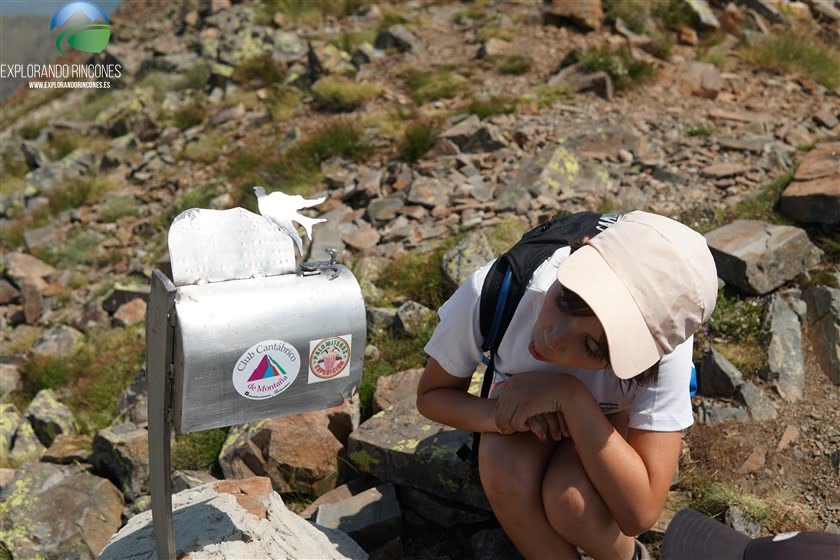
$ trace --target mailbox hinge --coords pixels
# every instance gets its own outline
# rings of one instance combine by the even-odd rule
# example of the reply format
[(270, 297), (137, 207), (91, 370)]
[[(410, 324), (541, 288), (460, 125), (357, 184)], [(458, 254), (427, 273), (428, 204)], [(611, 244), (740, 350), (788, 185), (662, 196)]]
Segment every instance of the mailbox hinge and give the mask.
[(177, 313), (174, 305), (167, 311), (167, 323), (169, 331), (167, 350), (166, 383), (166, 394), (164, 403), (164, 413), (165, 421), (170, 424), (173, 422), (173, 415), (172, 404), (175, 378), (174, 349), (175, 328), (177, 324)]
[(338, 277), (340, 274), (338, 267), (336, 266), (339, 253), (335, 248), (328, 248), (324, 250), (331, 258), (327, 261), (309, 261), (301, 263), (298, 271), (300, 275), (305, 276), (319, 275), (324, 271), (333, 271), (329, 279), (332, 280)]

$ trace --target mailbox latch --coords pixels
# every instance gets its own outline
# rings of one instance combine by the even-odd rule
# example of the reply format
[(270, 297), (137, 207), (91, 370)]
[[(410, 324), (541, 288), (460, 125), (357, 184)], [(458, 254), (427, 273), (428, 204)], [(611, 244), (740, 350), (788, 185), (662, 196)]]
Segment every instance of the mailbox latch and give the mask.
[(300, 274), (303, 276), (310, 276), (320, 274), (324, 271), (331, 270), (332, 274), (329, 279), (332, 280), (338, 277), (340, 273), (337, 266), (337, 259), (339, 254), (337, 250), (333, 248), (328, 248), (324, 250), (330, 257), (330, 261), (310, 261), (301, 263), (300, 268)]

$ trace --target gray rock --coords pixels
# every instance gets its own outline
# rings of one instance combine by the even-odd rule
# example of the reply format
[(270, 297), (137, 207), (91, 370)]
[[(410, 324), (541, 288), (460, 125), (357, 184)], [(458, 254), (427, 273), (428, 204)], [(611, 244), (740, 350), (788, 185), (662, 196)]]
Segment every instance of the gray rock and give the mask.
[(744, 422), (748, 421), (750, 417), (748, 412), (742, 408), (725, 406), (717, 406), (704, 402), (698, 406), (698, 422), (712, 426), (731, 421), (740, 422)]
[(374, 48), (374, 46), (366, 42), (360, 45), (352, 54), (351, 58), (351, 62), (358, 68), (373, 61), (384, 58), (384, 53), (381, 51)]
[(777, 411), (771, 399), (765, 395), (761, 389), (752, 383), (746, 382), (738, 386), (736, 393), (737, 398), (746, 405), (753, 420), (760, 421), (774, 420), (777, 416)]
[(307, 41), (295, 34), (278, 29), (274, 31), (273, 40), (274, 49), (273, 47), (272, 57), (275, 62), (289, 64), (306, 61), (310, 50)]
[(21, 143), (21, 151), (30, 170), (47, 165), (49, 160), (39, 146), (35, 142), (28, 140), (23, 140)]
[(389, 483), (374, 488), (368, 489), (340, 502), (320, 505), (317, 512), (315, 522), (319, 526), (344, 532), (367, 550), (372, 550), (400, 535), (402, 531), (402, 515), (394, 486)]
[(352, 230), (342, 235), (342, 241), (348, 246), (359, 251), (363, 251), (375, 247), (381, 239), (381, 236), (375, 228), (369, 226), (365, 223), (362, 227), (354, 226)]
[(5, 255), (4, 263), (5, 267), (5, 274), (18, 286), (20, 286), (28, 281), (40, 286), (46, 285), (44, 279), (48, 279), (57, 273), (56, 269), (33, 256), (25, 253), (13, 252)]
[(471, 538), (471, 546), (473, 553), (473, 560), (496, 560), (500, 559), (513, 560), (525, 560), (501, 528), (497, 529), (485, 529), (475, 532)]
[(700, 395), (711, 397), (732, 397), (737, 387), (743, 383), (743, 374), (721, 354), (713, 349), (704, 355), (700, 368), (697, 373), (698, 391)]
[(409, 31), (402, 25), (398, 24), (380, 31), (375, 38), (374, 46), (378, 49), (385, 50), (393, 48), (401, 52), (411, 52), (418, 53), (425, 50), (424, 46), (420, 40)]
[(392, 220), (397, 217), (398, 211), (403, 208), (405, 204), (401, 196), (390, 196), (383, 198), (378, 198), (371, 200), (367, 207), (367, 216), (374, 225), (379, 225)]
[(208, 473), (203, 471), (187, 470), (176, 470), (171, 474), (172, 492), (174, 494), (209, 483), (218, 481), (215, 477)]
[(93, 440), (93, 450), (90, 460), (96, 474), (109, 479), (120, 489), (129, 502), (134, 502), (140, 497), (149, 493), (149, 468), (148, 435), (146, 430), (127, 422), (114, 424), (97, 432)]
[(15, 405), (11, 403), (0, 403), (0, 454), (4, 455), (11, 450), (14, 437), (18, 427), (22, 418)]
[(476, 58), (481, 59), (501, 55), (507, 53), (511, 47), (511, 43), (497, 38), (491, 38), (483, 43), (482, 43), (477, 52)]
[(49, 163), (30, 172), (24, 177), (25, 187), (30, 192), (41, 194), (49, 194), (64, 187), (67, 182), (79, 179), (96, 171), (98, 158), (92, 151), (80, 148), (72, 152), (61, 160)]
[(720, 91), (722, 84), (722, 80), (720, 72), (714, 64), (695, 61), (691, 61), (683, 64), (681, 78), (691, 91), (695, 95), (709, 99), (715, 99)]
[(32, 461), (39, 461), (47, 449), (38, 438), (30, 423), (26, 418), (22, 418), (17, 427), (14, 438), (14, 442), (11, 451), (8, 456), (10, 461), (13, 465), (20, 465)]
[(59, 358), (67, 357), (71, 355), (84, 338), (83, 334), (75, 329), (65, 325), (57, 325), (43, 332), (33, 344), (30, 351), (33, 355), (38, 355)]
[(589, 193), (601, 196), (609, 192), (612, 182), (606, 169), (594, 161), (581, 158), (569, 148), (556, 145), (549, 145), (536, 156), (524, 163), (517, 174), (506, 186), (497, 199), (497, 204), (500, 210), (515, 210), (522, 213), (529, 211), (531, 198), (546, 195), (555, 198), (561, 202)]
[(418, 384), (423, 373), (423, 368), (417, 368), (399, 372), (392, 375), (380, 377), (378, 378), (372, 400), (372, 410), (374, 414), (389, 407), (403, 400), (416, 398)]
[(786, 216), (798, 222), (832, 224), (840, 224), (840, 143), (836, 142), (821, 145), (807, 154), (797, 169), (793, 180), (781, 195), (779, 203), (781, 212)]
[(19, 290), (15, 286), (5, 279), (0, 279), (0, 305), (5, 305), (19, 301), (21, 294)]
[(551, 78), (548, 83), (550, 85), (556, 85), (562, 83), (568, 84), (570, 88), (579, 93), (584, 92), (593, 92), (608, 101), (612, 101), (614, 94), (614, 86), (611, 78), (605, 71), (589, 71), (581, 64), (576, 63), (566, 67)]
[(812, 347), (822, 370), (826, 373), (835, 385), (840, 385), (840, 289), (823, 286), (812, 286), (806, 290), (804, 296), (808, 310), (806, 318), (809, 327), (808, 331)]
[(13, 480), (16, 475), (16, 469), (6, 468), (0, 468), (0, 492)]
[(21, 378), (19, 369), (17, 365), (8, 363), (0, 363), (0, 399), (5, 398), (10, 393), (18, 389), (20, 385)]
[(775, 385), (781, 396), (789, 402), (795, 402), (801, 398), (804, 392), (805, 376), (804, 358), (802, 349), (801, 328), (799, 317), (784, 298), (777, 296), (773, 296), (767, 310), (766, 322), (770, 336), (770, 341), (768, 347), (768, 370), (762, 373), (763, 378), (775, 381)]
[(394, 484), (416, 488), (431, 494), (479, 509), (490, 511), (490, 507), (479, 482), (476, 471), (471, 463), (460, 459), (456, 454), (462, 445), (472, 441), (472, 434), (454, 429), (431, 421), (421, 416), (412, 400), (408, 399), (400, 402), (368, 419), (351, 435), (348, 445), (348, 457), (359, 470), (376, 476), (380, 479)]
[(14, 558), (26, 559), (45, 558), (71, 558), (81, 560), (92, 560), (96, 558), (110, 537), (122, 524), (121, 515), (123, 507), (122, 497), (109, 481), (90, 474), (79, 466), (63, 466), (46, 463), (26, 463), (17, 472), (15, 478), (0, 492), (0, 507), (4, 512), (2, 519), (2, 540), (7, 549), (14, 551)]
[(41, 460), (47, 462), (62, 464), (87, 463), (89, 460), (92, 448), (91, 443), (91, 436), (85, 435), (59, 434), (43, 455)]
[(64, 227), (58, 224), (49, 224), (42, 227), (28, 230), (24, 233), (24, 242), (27, 250), (31, 252), (42, 248), (51, 246), (54, 247), (65, 242), (66, 236)]
[(706, 0), (685, 0), (685, 3), (689, 5), (694, 13), (698, 16), (702, 24), (709, 28), (718, 29), (720, 25), (719, 21)]
[[(278, 560), (294, 560), (304, 558), (324, 560), (367, 560), (368, 556), (354, 541), (341, 532), (319, 527), (305, 520), (287, 509), (279, 495), (271, 490), (270, 485), (261, 483), (255, 491), (253, 482), (261, 479), (213, 482), (173, 495), (173, 529), (176, 536), (176, 557), (188, 556), (193, 560), (225, 560), (235, 558), (270, 558)], [(151, 511), (146, 511), (135, 516), (109, 540), (98, 560), (136, 560), (154, 557), (155, 544)]]
[(442, 133), (439, 138), (453, 142), (463, 153), (479, 153), (495, 151), (507, 146), (507, 141), (499, 127), (487, 122), (482, 122), (476, 115), (472, 115), (466, 119)]
[(72, 411), (57, 399), (54, 392), (49, 389), (43, 389), (37, 393), (35, 397), (28, 406), (24, 414), (31, 424), (40, 441), (46, 446), (50, 446), (58, 434), (78, 434), (78, 427)]
[(146, 375), (145, 363), (138, 371), (128, 388), (127, 387), (118, 400), (117, 405), (120, 419), (134, 424), (139, 427), (145, 427), (148, 423), (148, 409)]
[(271, 30), (268, 26), (249, 25), (232, 35), (223, 35), (219, 50), (219, 60), (226, 64), (237, 66), (248, 61), (273, 53), (275, 49)]
[(150, 291), (150, 285), (140, 284), (131, 285), (118, 283), (114, 287), (104, 299), (102, 303), (102, 308), (110, 314), (115, 313), (120, 307), (134, 299), (140, 298), (148, 302)]
[(730, 506), (725, 513), (725, 522), (733, 529), (752, 538), (757, 538), (761, 536), (762, 527), (760, 523), (745, 512), (734, 506)]
[(396, 319), (397, 310), (393, 308), (388, 308), (368, 307), (366, 310), (366, 321), (369, 329), (389, 329), (393, 327)]
[(441, 267), (444, 279), (451, 287), (456, 288), (462, 284), (473, 272), (491, 260), (495, 256), (487, 238), (483, 231), (478, 230), (471, 233), (456, 245), (444, 253), (441, 262)]
[(436, 206), (448, 204), (451, 188), (438, 178), (419, 176), (411, 184), (407, 200), (408, 203), (419, 205), (429, 208), (433, 208)]
[(299, 515), (304, 518), (314, 521), (314, 518), (320, 506), (326, 504), (333, 504), (350, 498), (372, 487), (372, 479), (369, 477), (353, 478), (348, 483), (337, 487), (323, 494), (305, 508)]
[(488, 521), (492, 517), (487, 511), (470, 508), (446, 501), (428, 493), (406, 486), (400, 486), (399, 491), (400, 503), (406, 508), (416, 513), (425, 519), (439, 526), (449, 528), (459, 525), (466, 525)]
[(779, 3), (768, 0), (740, 0), (741, 3), (754, 10), (763, 17), (774, 23), (778, 24), (783, 22), (783, 18), (778, 8)]
[(356, 227), (354, 224), (341, 221), (342, 219), (353, 210), (345, 206), (341, 206), (322, 215), (322, 217), (328, 220), (313, 229), (313, 238), (310, 250), (310, 258), (314, 260), (322, 260), (330, 258), (325, 249), (330, 248), (337, 249), (341, 255), (346, 249), (346, 245), (341, 239), (346, 235), (352, 232)]
[(312, 74), (318, 76), (328, 74), (337, 74), (351, 76), (356, 73), (356, 67), (352, 64), (350, 55), (332, 44), (321, 41), (312, 41), (310, 44), (310, 49), (308, 57), (310, 67)]
[(774, 141), (774, 137), (767, 135), (745, 135), (747, 136), (737, 137), (723, 136), (714, 138), (721, 147), (728, 150), (743, 151), (758, 154), (762, 154)]
[(275, 490), (282, 492), (298, 491), (308, 494), (319, 494), (335, 487), (338, 470), (338, 455), (344, 446), (329, 429), (329, 420), (324, 410), (264, 420), (232, 427), (219, 455), (219, 462), (226, 479), (268, 475)]
[(805, 231), (797, 227), (773, 225), (755, 220), (739, 220), (706, 234), (706, 238), (716, 263), (718, 274), (726, 283), (732, 285), (749, 294), (765, 294), (777, 288), (819, 262), (822, 252), (809, 240)]
[(407, 301), (398, 308), (395, 319), (394, 325), (397, 330), (412, 335), (420, 334), (425, 326), (435, 317), (436, 312), (414, 301)]

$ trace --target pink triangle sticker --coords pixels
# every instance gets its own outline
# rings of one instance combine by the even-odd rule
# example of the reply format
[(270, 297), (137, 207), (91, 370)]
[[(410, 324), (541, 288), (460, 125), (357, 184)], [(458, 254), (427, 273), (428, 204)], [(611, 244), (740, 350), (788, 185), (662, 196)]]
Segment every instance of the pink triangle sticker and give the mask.
[(266, 373), (268, 369), (268, 360), (267, 355), (263, 354), (262, 359), (251, 375), (248, 380), (249, 382), (259, 380), (264, 378)]

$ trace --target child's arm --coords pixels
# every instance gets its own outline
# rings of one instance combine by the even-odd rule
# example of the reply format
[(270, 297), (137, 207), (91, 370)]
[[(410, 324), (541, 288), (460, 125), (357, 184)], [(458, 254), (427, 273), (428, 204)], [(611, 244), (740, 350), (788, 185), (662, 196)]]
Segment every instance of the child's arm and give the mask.
[(574, 377), (562, 374), (535, 374), (519, 374), (509, 380), (497, 406), (498, 422), (503, 428), (519, 429), (531, 416), (549, 411), (562, 412), (584, 469), (615, 518), (622, 532), (628, 535), (640, 534), (654, 524), (661, 511), (677, 464), (680, 448), (681, 432), (659, 432), (630, 429), (626, 441), (601, 412), (596, 401), (586, 386)]
[[(458, 429), (473, 432), (500, 432), (495, 420), (495, 400), (479, 398), (468, 393), (470, 378), (457, 377), (448, 373), (434, 358), (429, 358), (419, 384), (417, 394), (417, 407), (421, 414), (430, 419)], [(504, 433), (514, 433), (513, 429)]]

